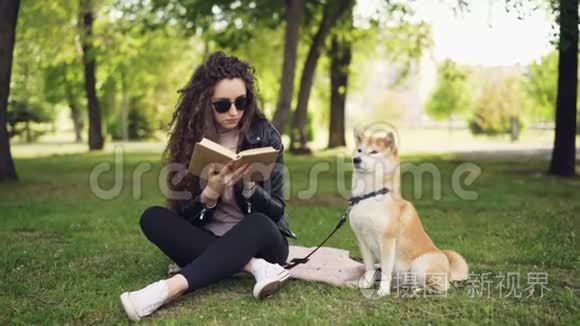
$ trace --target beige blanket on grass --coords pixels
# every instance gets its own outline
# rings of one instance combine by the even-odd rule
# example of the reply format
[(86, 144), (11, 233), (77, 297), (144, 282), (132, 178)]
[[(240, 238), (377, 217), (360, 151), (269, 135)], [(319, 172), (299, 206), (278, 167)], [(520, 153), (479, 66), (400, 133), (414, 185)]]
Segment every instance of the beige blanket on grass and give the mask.
[[(330, 247), (322, 247), (310, 257), (308, 262), (296, 266), (290, 270), (291, 278), (309, 281), (314, 281), (328, 283), (336, 286), (357, 287), (359, 279), (364, 275), (364, 265), (350, 258), (349, 251)], [(288, 261), (289, 262), (294, 258), (302, 258), (309, 254), (315, 247), (309, 248), (298, 246), (290, 246)]]
[[(317, 252), (312, 255), (306, 263), (300, 264), (289, 270), (292, 278), (308, 281), (322, 282), (337, 286), (352, 287), (357, 287), (359, 279), (364, 275), (364, 268), (363, 264), (350, 258), (349, 251), (330, 247), (321, 247)], [(288, 264), (294, 258), (303, 258), (309, 254), (315, 247), (308, 248), (300, 246), (289, 246)], [(169, 276), (173, 275), (181, 269), (174, 263), (170, 263), (168, 271)], [(234, 275), (234, 277), (248, 277), (252, 275), (245, 272), (241, 272)]]

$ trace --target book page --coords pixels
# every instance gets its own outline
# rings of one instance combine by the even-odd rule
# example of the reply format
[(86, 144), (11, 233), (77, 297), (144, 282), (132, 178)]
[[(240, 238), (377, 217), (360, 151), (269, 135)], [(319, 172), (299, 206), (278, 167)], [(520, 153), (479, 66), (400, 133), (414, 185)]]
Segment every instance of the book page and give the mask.
[(274, 166), (279, 153), (279, 151), (271, 147), (266, 147), (262, 148), (258, 148), (243, 151), (238, 154), (239, 158), (234, 165), (239, 166), (247, 163), (251, 164), (253, 171), (250, 179), (254, 181), (261, 181), (265, 180), (269, 178)]
[(237, 158), (237, 154), (222, 146), (205, 138), (195, 145), (191, 160), (190, 159), (189, 171), (194, 175), (199, 176), (205, 179), (207, 178), (207, 171), (210, 163), (217, 163), (216, 167), (218, 171), (221, 170), (222, 166)]
[(237, 154), (234, 152), (221, 145), (206, 138), (203, 138), (198, 144), (210, 149), (215, 152), (229, 157), (233, 160), (237, 157)]
[(277, 152), (277, 150), (270, 146), (266, 147), (265, 147), (250, 149), (239, 152), (238, 155), (241, 157), (264, 153)]

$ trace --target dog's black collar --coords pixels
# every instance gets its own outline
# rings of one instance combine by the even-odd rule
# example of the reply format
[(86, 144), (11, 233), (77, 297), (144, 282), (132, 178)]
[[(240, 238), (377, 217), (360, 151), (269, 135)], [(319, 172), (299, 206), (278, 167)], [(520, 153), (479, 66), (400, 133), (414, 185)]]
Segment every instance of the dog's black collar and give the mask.
[(371, 192), (360, 196), (350, 197), (349, 202), (351, 206), (353, 206), (357, 204), (361, 201), (376, 196), (386, 194), (389, 192), (389, 188), (384, 187), (383, 188), (377, 191)]

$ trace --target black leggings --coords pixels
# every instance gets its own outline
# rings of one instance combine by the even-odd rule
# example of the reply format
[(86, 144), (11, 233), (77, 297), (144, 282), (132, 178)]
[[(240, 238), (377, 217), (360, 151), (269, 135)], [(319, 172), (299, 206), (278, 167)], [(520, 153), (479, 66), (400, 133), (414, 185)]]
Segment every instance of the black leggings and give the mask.
[(193, 225), (172, 211), (164, 207), (154, 206), (146, 209), (142, 215), (140, 222), (142, 230), (146, 237), (182, 268), (180, 272), (187, 280), (189, 285), (188, 292), (216, 282), (240, 272), (252, 257), (262, 258), (272, 263), (284, 264), (288, 256), (288, 241), (271, 219), (262, 213), (252, 213), (248, 215), (221, 237), (216, 236), (209, 230)]

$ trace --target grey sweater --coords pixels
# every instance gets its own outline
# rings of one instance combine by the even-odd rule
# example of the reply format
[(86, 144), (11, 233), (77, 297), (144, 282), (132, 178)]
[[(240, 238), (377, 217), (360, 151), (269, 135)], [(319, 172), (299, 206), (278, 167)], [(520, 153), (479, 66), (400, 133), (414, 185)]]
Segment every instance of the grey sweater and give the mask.
[[(204, 227), (216, 235), (220, 236), (227, 232), (244, 218), (244, 215), (237, 204), (233, 192), (233, 186), (226, 186), (225, 190), (221, 197), (221, 201), (215, 209), (212, 219), (205, 224)], [(219, 139), (218, 142), (223, 146), (235, 152), (237, 148), (237, 144), (239, 137), (239, 129), (218, 132)], [(202, 181), (202, 187), (206, 187), (206, 183)]]

